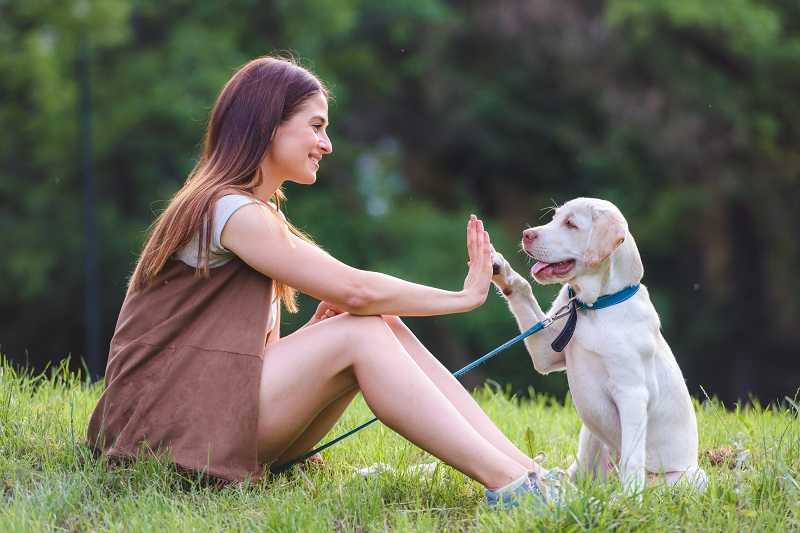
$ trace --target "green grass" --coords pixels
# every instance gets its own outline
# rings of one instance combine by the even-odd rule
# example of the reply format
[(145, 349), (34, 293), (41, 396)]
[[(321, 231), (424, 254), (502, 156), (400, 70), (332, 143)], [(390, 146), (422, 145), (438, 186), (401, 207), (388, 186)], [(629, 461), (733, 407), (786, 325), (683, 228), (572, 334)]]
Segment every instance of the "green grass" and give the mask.
[[(0, 531), (405, 531), (785, 531), (800, 530), (800, 427), (797, 398), (765, 407), (756, 403), (726, 408), (710, 398), (696, 404), (700, 433), (701, 465), (709, 475), (710, 487), (702, 496), (683, 489), (651, 489), (638, 498), (612, 497), (619, 486), (582, 483), (580, 496), (555, 509), (538, 514), (526, 507), (510, 512), (487, 510), (480, 486), (442, 464), (433, 479), (422, 480), (402, 468), (433, 459), (377, 423), (325, 451), (326, 467), (306, 473), (294, 468), (289, 475), (273, 476), (263, 483), (219, 490), (207, 487), (153, 461), (142, 461), (128, 467), (108, 470), (102, 462), (89, 459), (81, 444), (88, 417), (102, 389), (99, 384), (89, 385), (62, 367), (39, 377), (17, 372), (3, 360), (0, 370)], [(573, 407), (540, 395), (524, 401), (488, 387), (476, 392), (476, 399), (514, 442), (533, 453), (541, 449), (548, 453), (547, 466), (568, 466), (574, 454), (580, 423)], [(335, 436), (372, 417), (360, 398), (347, 412), (334, 432)], [(365, 479), (354, 471), (379, 461), (400, 470)], [(713, 462), (705, 452), (714, 449)]]

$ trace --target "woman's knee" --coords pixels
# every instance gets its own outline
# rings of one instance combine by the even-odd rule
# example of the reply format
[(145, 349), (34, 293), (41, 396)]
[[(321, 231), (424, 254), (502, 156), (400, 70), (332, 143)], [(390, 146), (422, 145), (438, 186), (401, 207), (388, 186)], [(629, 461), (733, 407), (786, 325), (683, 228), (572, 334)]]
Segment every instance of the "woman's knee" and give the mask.
[(333, 358), (328, 362), (339, 361), (335, 366), (345, 368), (357, 365), (359, 361), (368, 362), (382, 359), (394, 351), (399, 352), (405, 352), (404, 348), (393, 328), (403, 324), (396, 317), (388, 322), (381, 315), (361, 315), (343, 314), (323, 321), (311, 327), (327, 329), (325, 346), (327, 351)]
[(390, 331), (396, 333), (402, 331), (406, 331), (408, 328), (400, 318), (396, 316), (386, 315), (355, 315), (347, 313), (336, 317), (342, 326), (351, 326), (356, 334), (361, 334), (373, 336), (382, 334)]
[(371, 346), (378, 342), (394, 338), (393, 329), (384, 319), (384, 317), (376, 315), (368, 315), (362, 316), (349, 314), (347, 315), (341, 315), (334, 318), (341, 319), (340, 325), (342, 334), (348, 345), (366, 346)]

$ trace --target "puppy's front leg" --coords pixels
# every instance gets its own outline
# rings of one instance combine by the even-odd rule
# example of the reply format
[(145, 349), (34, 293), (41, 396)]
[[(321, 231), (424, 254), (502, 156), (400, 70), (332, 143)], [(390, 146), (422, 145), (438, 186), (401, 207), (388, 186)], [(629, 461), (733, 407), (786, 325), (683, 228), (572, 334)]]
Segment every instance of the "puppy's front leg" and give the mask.
[[(515, 317), (521, 332), (526, 331), (545, 318), (545, 315), (533, 294), (530, 283), (512, 269), (503, 256), (492, 248), (492, 261), (494, 274), (492, 280), (506, 300), (512, 313)], [(557, 334), (548, 328), (526, 338), (525, 343), (532, 358), (535, 369), (542, 374), (547, 374), (553, 371), (565, 370), (566, 366), (564, 355), (553, 350), (550, 345)]]
[(620, 461), (619, 465), (621, 482), (623, 486), (623, 490), (629, 493), (636, 493), (645, 488), (646, 480), (645, 466), (646, 461), (647, 405), (647, 391), (631, 390), (617, 398), (617, 407), (619, 412), (621, 431)]

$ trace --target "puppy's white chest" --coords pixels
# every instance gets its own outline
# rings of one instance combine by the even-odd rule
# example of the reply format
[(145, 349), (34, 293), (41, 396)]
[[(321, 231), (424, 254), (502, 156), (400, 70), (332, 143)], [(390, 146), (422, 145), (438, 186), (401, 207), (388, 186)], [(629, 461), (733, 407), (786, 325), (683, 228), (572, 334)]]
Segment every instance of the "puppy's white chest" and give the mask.
[(610, 395), (613, 385), (608, 368), (601, 355), (573, 345), (565, 350), (567, 375), (571, 391), (576, 403), (583, 403), (584, 397), (586, 403), (590, 404), (605, 398), (611, 399)]

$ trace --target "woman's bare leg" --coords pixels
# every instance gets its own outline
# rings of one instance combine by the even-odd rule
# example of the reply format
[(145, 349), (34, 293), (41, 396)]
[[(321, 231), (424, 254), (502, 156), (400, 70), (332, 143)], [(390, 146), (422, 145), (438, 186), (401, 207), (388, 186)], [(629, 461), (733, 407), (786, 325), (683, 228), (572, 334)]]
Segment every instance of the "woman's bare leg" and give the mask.
[(354, 387), (335, 399), (316, 416), (299, 436), (274, 462), (276, 467), (287, 463), (303, 455), (312, 449), (332, 429), (359, 391), (358, 387)]
[[(261, 461), (278, 463), (278, 459), (291, 455), (287, 450), (309, 431), (309, 426), (335, 400), (358, 386), (370, 408), (383, 423), (416, 445), (491, 489), (499, 488), (525, 475), (528, 469), (498, 449), (478, 432), (419, 367), (381, 317), (360, 317), (344, 314), (303, 329), (272, 343), (266, 348), (261, 383), (259, 426), (259, 457)], [(333, 424), (329, 419), (324, 426), (320, 423), (314, 432), (327, 432)]]
[(472, 396), (440, 361), (434, 357), (403, 322), (398, 317), (384, 316), (385, 320), (404, 348), (425, 373), (464, 417), (478, 432), (498, 449), (528, 469), (541, 473), (545, 471), (529, 457), (515, 446), (497, 427), (475, 401)]

